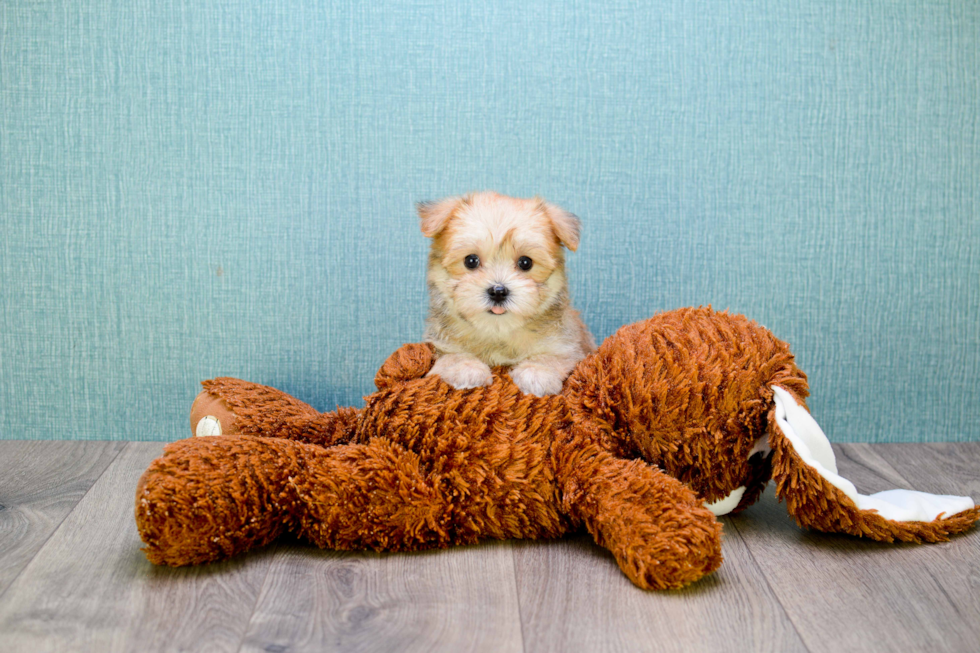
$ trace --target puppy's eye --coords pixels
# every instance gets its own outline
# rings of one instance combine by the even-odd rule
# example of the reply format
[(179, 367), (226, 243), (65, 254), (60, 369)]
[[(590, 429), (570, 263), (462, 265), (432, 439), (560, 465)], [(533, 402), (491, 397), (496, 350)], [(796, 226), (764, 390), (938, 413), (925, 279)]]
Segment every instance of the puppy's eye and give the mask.
[(533, 265), (533, 260), (526, 256), (521, 256), (517, 262), (518, 267), (523, 271), (527, 271), (531, 269)]
[(480, 264), (480, 260), (478, 256), (474, 254), (470, 254), (464, 258), (464, 266), (467, 268), (472, 270), (478, 268)]

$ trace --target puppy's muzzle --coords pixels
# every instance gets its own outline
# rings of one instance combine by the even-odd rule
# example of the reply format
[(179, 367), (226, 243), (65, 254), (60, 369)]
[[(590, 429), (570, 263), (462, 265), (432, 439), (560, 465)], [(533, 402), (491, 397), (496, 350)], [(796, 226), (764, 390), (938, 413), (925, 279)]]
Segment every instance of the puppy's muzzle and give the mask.
[(500, 284), (496, 284), (487, 288), (487, 292), (491, 300), (496, 304), (504, 303), (509, 293), (509, 291), (507, 287)]

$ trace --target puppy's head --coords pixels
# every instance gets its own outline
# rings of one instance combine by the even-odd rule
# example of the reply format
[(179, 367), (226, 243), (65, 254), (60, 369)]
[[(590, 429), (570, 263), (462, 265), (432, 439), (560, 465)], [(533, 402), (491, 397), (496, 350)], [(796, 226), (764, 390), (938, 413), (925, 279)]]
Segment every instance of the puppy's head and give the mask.
[(540, 199), (516, 199), (489, 191), (417, 205), (423, 234), (432, 239), (428, 277), (434, 311), (458, 315), (478, 329), (504, 334), (523, 325), (530, 319), (567, 302), (567, 285), (564, 268), (564, 246), (573, 251), (578, 247), (580, 223), (577, 217)]

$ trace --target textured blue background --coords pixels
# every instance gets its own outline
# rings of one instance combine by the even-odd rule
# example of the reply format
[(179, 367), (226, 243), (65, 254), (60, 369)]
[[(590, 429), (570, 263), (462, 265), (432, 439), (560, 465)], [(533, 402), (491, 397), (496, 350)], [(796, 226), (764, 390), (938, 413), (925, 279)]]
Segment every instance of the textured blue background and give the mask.
[(980, 440), (980, 84), (980, 4), (974, 2), (596, 1), (334, 3), (321, 0), (31, 0), (0, 3), (0, 438), (173, 439), (187, 434), (186, 416), (200, 379), (226, 374), (277, 386), (323, 409), (359, 403), (387, 352), (422, 335), (426, 241), (418, 231), (413, 202), (486, 187), (521, 196), (540, 194), (584, 218), (584, 243), (570, 261), (576, 302), (598, 338), (662, 309), (707, 303), (750, 315), (790, 342), (812, 383), (814, 413), (833, 439), (857, 441)]

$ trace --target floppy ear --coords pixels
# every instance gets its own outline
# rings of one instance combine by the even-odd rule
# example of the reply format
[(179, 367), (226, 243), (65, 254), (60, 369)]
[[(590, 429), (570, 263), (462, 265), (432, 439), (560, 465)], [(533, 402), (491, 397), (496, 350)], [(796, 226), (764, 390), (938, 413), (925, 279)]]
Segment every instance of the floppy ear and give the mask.
[(835, 456), (828, 439), (806, 408), (800, 405), (790, 392), (773, 384), (773, 404), (769, 411), (769, 444), (773, 451), (772, 478), (776, 483), (776, 494), (780, 501), (785, 500), (789, 512), (801, 526), (832, 533), (846, 533), (881, 541), (930, 542), (946, 542), (951, 535), (969, 530), (980, 518), (980, 509), (970, 497), (929, 494), (912, 490), (892, 489), (869, 495), (860, 494), (852, 483), (838, 474)]
[(419, 202), (416, 206), (418, 214), (421, 220), (421, 230), (424, 236), (431, 238), (438, 234), (446, 225), (449, 219), (461, 200), (461, 197), (451, 197), (432, 202)]
[(542, 206), (543, 210), (551, 222), (555, 233), (563, 245), (572, 251), (576, 250), (578, 246), (580, 238), (580, 221), (577, 216), (561, 208), (546, 202), (542, 202)]

